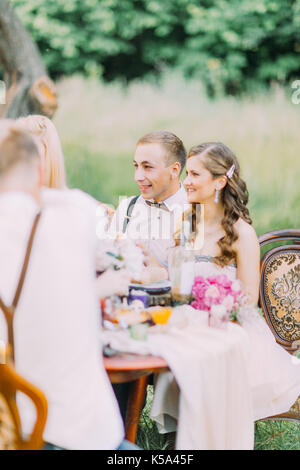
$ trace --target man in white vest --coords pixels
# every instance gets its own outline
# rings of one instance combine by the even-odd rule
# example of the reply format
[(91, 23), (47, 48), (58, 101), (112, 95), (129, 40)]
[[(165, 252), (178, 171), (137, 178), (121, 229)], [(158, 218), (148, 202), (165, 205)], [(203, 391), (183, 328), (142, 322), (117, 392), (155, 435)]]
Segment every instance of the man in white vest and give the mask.
[[(138, 140), (133, 161), (134, 169), (134, 178), (140, 190), (140, 195), (124, 199), (116, 210), (109, 229), (109, 237), (115, 238), (121, 235), (130, 238), (143, 245), (147, 261), (147, 266), (142, 274), (141, 280), (145, 283), (168, 279), (168, 259), (169, 249), (175, 245), (173, 237), (183, 212), (188, 208), (188, 202), (186, 192), (179, 178), (185, 165), (186, 157), (186, 151), (182, 142), (175, 134), (167, 131), (155, 131), (145, 135)], [(113, 386), (119, 403), (124, 420), (129, 390), (129, 383)]]
[[(160, 278), (167, 276), (166, 269), (168, 265), (168, 256), (169, 248), (174, 246), (173, 236), (183, 212), (188, 206), (187, 194), (180, 180), (180, 176), (185, 165), (186, 153), (183, 143), (175, 134), (167, 131), (154, 131), (142, 137), (138, 140), (133, 162), (134, 166), (134, 178), (140, 190), (140, 195), (122, 200), (112, 220), (108, 234), (115, 239), (120, 233), (139, 242), (145, 246), (152, 263), (164, 269), (157, 273)], [(154, 279), (148, 276), (150, 281)]]
[[(52, 446), (68, 449), (120, 449), (124, 436), (123, 424), (111, 386), (103, 365), (100, 337), (100, 312), (95, 283), (96, 223), (95, 201), (82, 191), (42, 189), (40, 158), (37, 147), (32, 138), (14, 126), (13, 122), (2, 120), (0, 125), (0, 297), (5, 305), (12, 305), (29, 238), (36, 215), (41, 212), (34, 238), (25, 280), (15, 314), (14, 324), (15, 361), (17, 372), (44, 391), (48, 402), (48, 416), (43, 439)], [(18, 397), (23, 430), (26, 435), (31, 432), (35, 417), (31, 404), (22, 397)], [(0, 309), (0, 340), (7, 341), (6, 326)]]

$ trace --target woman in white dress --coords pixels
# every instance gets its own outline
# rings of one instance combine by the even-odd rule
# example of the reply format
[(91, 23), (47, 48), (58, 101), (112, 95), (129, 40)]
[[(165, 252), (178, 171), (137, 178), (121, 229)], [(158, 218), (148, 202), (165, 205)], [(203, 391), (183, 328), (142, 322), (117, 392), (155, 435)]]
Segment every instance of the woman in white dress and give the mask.
[[(288, 411), (300, 394), (300, 362), (278, 345), (265, 321), (256, 311), (259, 294), (260, 264), (260, 246), (247, 209), (248, 193), (246, 185), (240, 176), (240, 168), (236, 157), (228, 147), (221, 143), (206, 143), (193, 147), (190, 151), (187, 158), (184, 184), (187, 190), (189, 202), (193, 204), (200, 203), (204, 214), (204, 238), (199, 229), (193, 232), (192, 241), (195, 251), (195, 274), (207, 277), (216, 274), (225, 274), (232, 280), (239, 279), (248, 298), (249, 308), (245, 308), (241, 314), (242, 326), (247, 332), (251, 347), (248, 363), (248, 373), (253, 400), (254, 420), (260, 419)], [(150, 417), (158, 421), (160, 432), (174, 432), (174, 423), (178, 417), (178, 390), (170, 373), (159, 376)]]

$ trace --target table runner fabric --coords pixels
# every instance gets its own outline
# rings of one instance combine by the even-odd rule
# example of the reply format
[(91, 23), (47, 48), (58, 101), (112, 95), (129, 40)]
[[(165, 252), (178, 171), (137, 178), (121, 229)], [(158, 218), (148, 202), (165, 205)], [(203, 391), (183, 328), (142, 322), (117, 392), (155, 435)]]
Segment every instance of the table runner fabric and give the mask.
[(246, 363), (249, 346), (247, 335), (240, 326), (230, 323), (224, 331), (207, 327), (207, 316), (203, 311), (199, 316), (190, 306), (182, 306), (175, 309), (168, 324), (153, 329), (153, 333), (149, 333), (147, 341), (138, 341), (130, 338), (128, 331), (115, 332), (107, 331), (102, 332), (102, 341), (120, 351), (160, 356), (165, 359), (180, 389), (178, 407), (177, 411), (176, 386), (170, 373), (160, 374), (156, 387), (152, 411), (152, 415), (161, 425), (168, 424), (164, 413), (170, 409), (171, 417), (173, 408), (175, 417), (178, 411), (178, 418), (176, 448), (183, 450), (191, 449), (204, 450), (235, 450), (253, 449), (254, 441), (254, 424), (252, 399)]

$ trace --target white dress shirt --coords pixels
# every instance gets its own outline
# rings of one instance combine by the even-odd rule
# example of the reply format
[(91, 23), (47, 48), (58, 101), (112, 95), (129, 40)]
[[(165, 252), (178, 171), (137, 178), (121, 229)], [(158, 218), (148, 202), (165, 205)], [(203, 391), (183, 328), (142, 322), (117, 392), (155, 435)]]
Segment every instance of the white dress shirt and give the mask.
[[(103, 365), (101, 347), (99, 343), (100, 329), (100, 310), (95, 288), (96, 213), (97, 202), (80, 190), (64, 190), (44, 189), (42, 196), (42, 213), (35, 237), (28, 269), (14, 321), (16, 370), (23, 376), (42, 390), (48, 401), (48, 416), (43, 440), (67, 449), (116, 449), (124, 437), (123, 427), (117, 403)], [(0, 195), (0, 294), (6, 304), (10, 305), (14, 296), (33, 220), (39, 209), (33, 197), (21, 192), (12, 192)], [(35, 417), (33, 406), (26, 397), (19, 396), (19, 406), (24, 434), (30, 433)], [(5, 338), (5, 323), (0, 310), (0, 337)]]
[[(167, 267), (168, 259), (168, 251), (170, 247), (174, 246), (173, 236), (183, 212), (189, 207), (186, 191), (181, 183), (178, 191), (163, 201), (165, 208), (163, 209), (148, 205), (146, 200), (140, 195), (133, 208), (130, 220), (126, 229), (126, 236), (144, 243), (148, 248), (151, 253), (162, 266)], [(118, 207), (112, 221), (108, 232), (110, 237), (114, 238), (122, 232), (124, 220), (126, 216), (128, 206), (132, 197), (123, 200)], [(154, 202), (152, 199), (148, 202)]]

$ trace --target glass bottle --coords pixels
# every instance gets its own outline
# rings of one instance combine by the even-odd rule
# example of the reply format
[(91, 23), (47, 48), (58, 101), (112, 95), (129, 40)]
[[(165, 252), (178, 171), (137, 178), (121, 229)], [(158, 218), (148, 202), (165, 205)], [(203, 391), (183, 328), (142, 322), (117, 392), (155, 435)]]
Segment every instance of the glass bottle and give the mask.
[(171, 291), (173, 304), (181, 304), (190, 303), (191, 299), (191, 293), (195, 275), (195, 270), (194, 253), (190, 241), (189, 222), (185, 221), (183, 224), (183, 228), (180, 235), (180, 245), (170, 249), (168, 262), (169, 278), (171, 282)]

